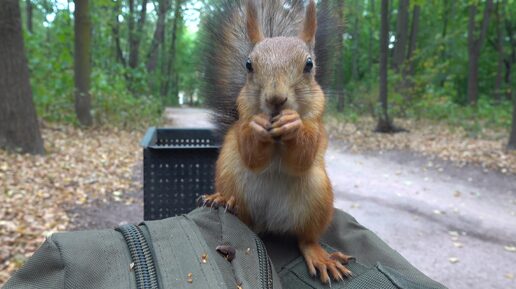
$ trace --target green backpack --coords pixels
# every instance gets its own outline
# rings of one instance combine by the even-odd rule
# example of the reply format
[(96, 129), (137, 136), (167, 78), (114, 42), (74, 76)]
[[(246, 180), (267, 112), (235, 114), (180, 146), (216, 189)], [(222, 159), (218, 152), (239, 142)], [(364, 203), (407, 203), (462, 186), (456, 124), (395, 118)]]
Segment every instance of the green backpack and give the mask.
[[(145, 222), (139, 225), (124, 225), (114, 230), (104, 230), (57, 233), (48, 238), (20, 270), (13, 275), (3, 288), (8, 289), (31, 288), (146, 288), (229, 288), (278, 289), (329, 288), (317, 279), (309, 276), (303, 259), (294, 240), (284, 236), (263, 236), (259, 238), (234, 216), (222, 209), (199, 208), (188, 214), (161, 220)], [(353, 273), (353, 278), (332, 284), (332, 288), (383, 289), (428, 289), (447, 288), (423, 275), (374, 234), (359, 224), (349, 215), (336, 209), (334, 220), (322, 241), (327, 250), (338, 250), (357, 257), (356, 261), (347, 265)]]

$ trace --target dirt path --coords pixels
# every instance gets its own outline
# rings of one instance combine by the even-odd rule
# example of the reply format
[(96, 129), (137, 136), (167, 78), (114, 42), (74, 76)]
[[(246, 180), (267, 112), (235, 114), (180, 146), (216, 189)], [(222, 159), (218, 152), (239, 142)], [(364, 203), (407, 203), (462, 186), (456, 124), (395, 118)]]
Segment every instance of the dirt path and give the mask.
[(516, 273), (516, 253), (508, 251), (505, 246), (516, 245), (516, 177), (503, 175), (495, 172), (485, 173), (481, 169), (473, 167), (458, 168), (445, 162), (432, 160), (406, 152), (390, 152), (386, 154), (353, 155), (343, 151), (339, 151), (337, 143), (332, 143), (327, 154), (327, 166), (336, 194), (335, 206), (349, 212), (361, 223), (375, 232), (392, 247), (397, 250), (419, 269), (434, 279), (452, 288), (516, 288), (514, 277)]
[(214, 127), (210, 120), (209, 114), (207, 110), (194, 108), (167, 108), (164, 113), (164, 122), (166, 127), (183, 127), (212, 128)]
[[(430, 159), (407, 152), (395, 152), (358, 155), (339, 149), (346, 146), (332, 141), (327, 154), (327, 166), (336, 194), (335, 206), (352, 214), (364, 225), (372, 230), (423, 272), (452, 289), (481, 288), (516, 288), (516, 252), (511, 252), (516, 243), (516, 176), (484, 171), (476, 167), (457, 168), (449, 163)], [(76, 209), (78, 218), (74, 219), (75, 228), (109, 228), (124, 222), (139, 222), (142, 218), (142, 192), (133, 192), (133, 196), (141, 201), (131, 205), (115, 204), (100, 204), (94, 208)], [(183, 109), (169, 108), (165, 113), (167, 126), (188, 127), (211, 127), (206, 111), (201, 109)], [(141, 163), (135, 167), (135, 179), (141, 180)]]

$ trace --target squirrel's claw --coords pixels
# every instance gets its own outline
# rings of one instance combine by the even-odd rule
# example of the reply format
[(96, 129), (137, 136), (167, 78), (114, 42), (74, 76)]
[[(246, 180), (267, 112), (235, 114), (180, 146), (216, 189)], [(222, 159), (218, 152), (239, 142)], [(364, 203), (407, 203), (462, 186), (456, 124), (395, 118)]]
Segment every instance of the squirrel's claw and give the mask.
[(208, 195), (204, 195), (203, 197), (204, 201), (203, 204), (204, 204), (208, 207), (214, 208), (223, 207), (225, 208), (224, 212), (229, 212), (233, 214), (235, 214), (235, 207), (236, 201), (234, 196), (229, 196), (231, 197), (227, 198), (220, 193), (214, 193), (216, 194)]

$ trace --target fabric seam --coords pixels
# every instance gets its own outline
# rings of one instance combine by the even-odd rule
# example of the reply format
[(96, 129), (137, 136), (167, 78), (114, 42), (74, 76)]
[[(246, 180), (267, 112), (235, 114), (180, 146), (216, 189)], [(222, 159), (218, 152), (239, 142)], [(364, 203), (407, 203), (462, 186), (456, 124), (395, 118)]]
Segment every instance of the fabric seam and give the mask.
[(64, 260), (62, 250), (60, 246), (57, 241), (57, 240), (54, 239), (54, 235), (51, 235), (49, 238), (54, 245), (55, 245), (58, 250), (60, 257), (61, 262), (62, 260), (62, 264), (64, 271), (63, 281), (62, 288), (64, 289), (65, 287), (65, 282), (67, 274), (67, 270), (68, 271)]

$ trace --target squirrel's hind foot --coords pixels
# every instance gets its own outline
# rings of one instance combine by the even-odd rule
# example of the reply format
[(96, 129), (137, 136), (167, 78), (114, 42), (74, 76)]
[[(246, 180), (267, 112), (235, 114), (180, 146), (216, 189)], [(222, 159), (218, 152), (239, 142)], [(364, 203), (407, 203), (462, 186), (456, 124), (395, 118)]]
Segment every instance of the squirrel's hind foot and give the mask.
[(236, 201), (234, 196), (231, 196), (228, 198), (217, 192), (211, 195), (206, 195), (202, 196), (202, 207), (209, 207), (214, 208), (223, 207), (225, 208), (225, 212), (228, 211), (233, 214), (235, 214), (235, 207)]
[(304, 256), (308, 269), (310, 275), (315, 276), (319, 271), (319, 276), (322, 283), (327, 284), (331, 284), (330, 274), (335, 281), (341, 281), (352, 276), (352, 272), (343, 265), (348, 263), (353, 257), (348, 256), (340, 252), (335, 252), (330, 254), (325, 251), (318, 243), (314, 242), (315, 243), (308, 243), (300, 244), (300, 248)]

